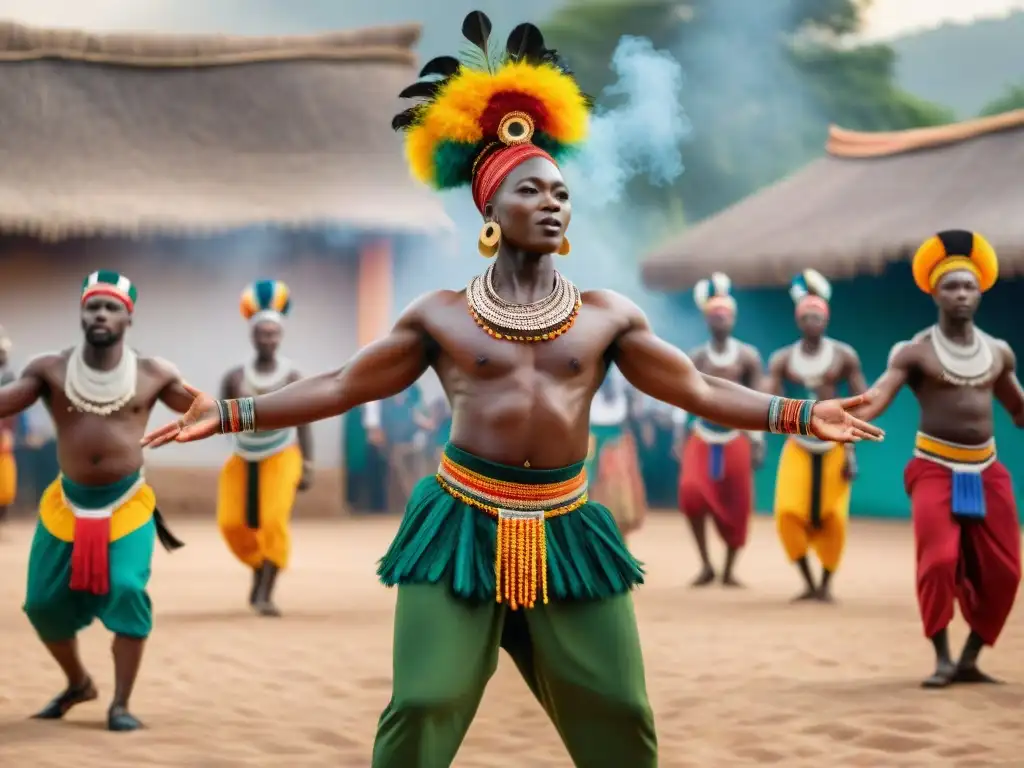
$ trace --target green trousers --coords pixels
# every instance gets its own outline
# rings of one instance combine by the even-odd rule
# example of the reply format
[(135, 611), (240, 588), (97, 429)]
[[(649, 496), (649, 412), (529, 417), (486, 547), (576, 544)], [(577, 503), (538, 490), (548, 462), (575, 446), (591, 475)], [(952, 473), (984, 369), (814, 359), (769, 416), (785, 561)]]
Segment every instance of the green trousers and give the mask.
[(69, 589), (73, 544), (58, 540), (39, 522), (30, 550), (26, 599), (23, 609), (40, 638), (45, 642), (57, 642), (71, 639), (98, 618), (110, 632), (144, 640), (151, 633), (153, 621), (151, 600), (147, 590), (156, 535), (156, 524), (151, 520), (138, 529), (109, 545), (110, 592), (101, 596)]
[(654, 768), (658, 765), (655, 727), (645, 687), (643, 663), (632, 599), (629, 592), (601, 599), (558, 602), (513, 612), (497, 602), (473, 602), (455, 597), (445, 584), (399, 585), (394, 630), (393, 695), (379, 721), (371, 768), (449, 768), (480, 704), (485, 687), (497, 667), (499, 647), (508, 651), (528, 685), (553, 722), (577, 768)]

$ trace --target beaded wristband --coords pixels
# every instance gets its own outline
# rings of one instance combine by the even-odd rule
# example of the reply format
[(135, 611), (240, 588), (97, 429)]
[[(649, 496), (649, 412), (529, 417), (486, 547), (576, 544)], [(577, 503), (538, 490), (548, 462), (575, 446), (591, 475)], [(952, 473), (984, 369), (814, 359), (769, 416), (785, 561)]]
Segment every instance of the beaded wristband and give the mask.
[(768, 429), (771, 433), (792, 435), (811, 436), (811, 416), (815, 400), (800, 400), (773, 396), (770, 402), (768, 412)]
[(221, 433), (228, 434), (242, 432), (255, 432), (255, 409), (253, 397), (246, 398), (221, 400), (216, 401), (220, 419)]

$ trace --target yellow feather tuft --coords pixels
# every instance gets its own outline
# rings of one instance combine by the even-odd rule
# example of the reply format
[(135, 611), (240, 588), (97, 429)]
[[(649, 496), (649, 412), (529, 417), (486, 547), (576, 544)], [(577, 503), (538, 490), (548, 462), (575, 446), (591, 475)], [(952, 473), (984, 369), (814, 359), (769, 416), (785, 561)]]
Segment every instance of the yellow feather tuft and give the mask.
[(589, 109), (585, 98), (574, 79), (550, 64), (536, 65), (521, 61), (504, 65), (495, 74), (463, 68), (442, 87), (430, 104), (426, 105), (418, 123), (407, 132), (405, 152), (412, 174), (421, 181), (429, 183), (435, 177), (434, 154), (437, 147), (443, 140), (472, 145), (483, 140), (481, 120), (492, 97), (501, 92), (519, 93), (534, 99), (544, 106), (547, 116), (543, 133), (564, 146), (582, 142), (587, 136)]

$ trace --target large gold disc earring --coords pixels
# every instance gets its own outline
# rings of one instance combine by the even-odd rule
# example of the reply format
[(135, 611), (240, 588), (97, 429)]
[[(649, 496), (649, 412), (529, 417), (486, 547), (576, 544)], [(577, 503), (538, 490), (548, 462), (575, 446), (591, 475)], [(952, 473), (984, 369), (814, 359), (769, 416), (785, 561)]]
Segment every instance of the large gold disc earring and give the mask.
[(570, 242), (567, 237), (563, 237), (563, 240), (557, 252), (560, 256), (566, 256), (570, 254), (571, 248)]
[(487, 258), (492, 258), (497, 253), (501, 237), (501, 227), (495, 222), (489, 221), (484, 224), (478, 240), (478, 250), (481, 255)]

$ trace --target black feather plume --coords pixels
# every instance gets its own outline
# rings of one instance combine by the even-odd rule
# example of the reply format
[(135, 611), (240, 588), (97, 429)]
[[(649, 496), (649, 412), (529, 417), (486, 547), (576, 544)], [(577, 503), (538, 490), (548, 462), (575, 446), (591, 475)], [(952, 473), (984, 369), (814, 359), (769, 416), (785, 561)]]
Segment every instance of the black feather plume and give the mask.
[(420, 81), (409, 86), (400, 92), (399, 98), (419, 98), (432, 99), (437, 93), (444, 81)]
[(442, 56), (429, 60), (423, 67), (419, 73), (419, 77), (421, 78), (431, 75), (440, 75), (444, 77), (449, 77), (455, 74), (459, 70), (460, 63), (457, 58), (450, 56)]
[(471, 43), (479, 48), (486, 54), (488, 50), (488, 42), (492, 29), (492, 23), (486, 14), (481, 11), (472, 11), (465, 18), (462, 27), (462, 32), (465, 38)]
[(412, 126), (415, 122), (420, 108), (417, 106), (405, 110), (394, 117), (391, 124), (393, 130), (398, 131), (404, 130)]
[(528, 23), (522, 23), (515, 27), (509, 35), (506, 45), (507, 58), (511, 62), (526, 61), (539, 63), (545, 51), (544, 40), (542, 33), (535, 25)]

